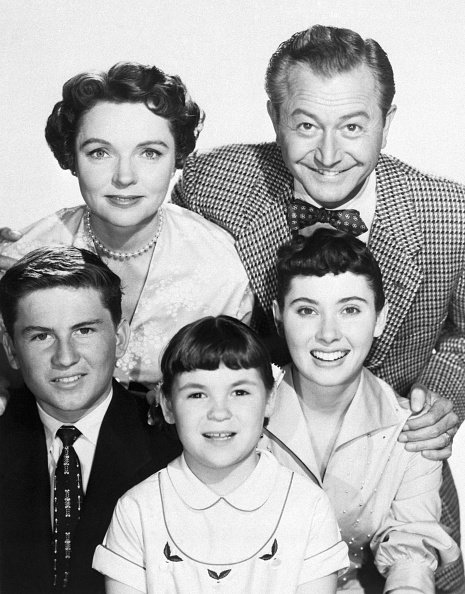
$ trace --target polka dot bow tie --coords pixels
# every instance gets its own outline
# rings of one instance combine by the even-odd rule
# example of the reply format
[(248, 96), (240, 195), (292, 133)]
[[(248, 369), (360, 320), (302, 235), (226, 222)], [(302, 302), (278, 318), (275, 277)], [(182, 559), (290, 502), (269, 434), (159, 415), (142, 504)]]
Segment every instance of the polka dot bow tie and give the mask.
[(291, 232), (295, 233), (301, 229), (319, 223), (325, 223), (329, 224), (335, 228), (353, 235), (358, 236), (368, 231), (368, 229), (360, 216), (360, 212), (354, 209), (338, 210), (328, 210), (324, 208), (319, 208), (298, 199), (294, 199), (290, 204), (288, 208), (288, 220)]

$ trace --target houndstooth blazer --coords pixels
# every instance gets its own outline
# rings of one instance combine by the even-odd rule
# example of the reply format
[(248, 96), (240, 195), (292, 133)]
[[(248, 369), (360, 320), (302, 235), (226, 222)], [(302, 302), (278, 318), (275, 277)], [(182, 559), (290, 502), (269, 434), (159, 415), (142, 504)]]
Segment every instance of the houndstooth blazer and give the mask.
[[(419, 381), (451, 400), (462, 422), (465, 413), (465, 187), (447, 180), (424, 174), (392, 157), (381, 154), (376, 169), (377, 205), (369, 245), (381, 268), (389, 307), (388, 323), (382, 336), (375, 340), (366, 362), (367, 367), (405, 396), (414, 382)], [(191, 155), (187, 160), (182, 177), (174, 189), (172, 199), (176, 203), (195, 211), (229, 231), (236, 239), (236, 247), (246, 269), (253, 288), (270, 326), (272, 322), (271, 304), (276, 292), (275, 256), (279, 245), (290, 238), (287, 220), (287, 206), (293, 195), (293, 178), (283, 161), (279, 147), (273, 142), (255, 145), (230, 145)], [(443, 520), (456, 540), (460, 543), (458, 501), (450, 471), (446, 463), (442, 488)], [(437, 593), (461, 592), (464, 587), (463, 565), (460, 561), (437, 571)]]
[[(368, 368), (391, 385), (401, 395), (405, 396), (414, 382), (419, 381), (452, 400), (462, 421), (465, 415), (465, 187), (447, 180), (423, 174), (398, 160), (381, 154), (376, 170), (377, 205), (369, 242), (369, 246), (381, 267), (389, 309), (388, 323), (382, 337), (376, 339), (366, 362)], [(229, 231), (236, 239), (236, 247), (246, 269), (258, 300), (271, 322), (271, 304), (276, 292), (275, 260), (277, 248), (290, 237), (286, 216), (287, 206), (293, 195), (293, 178), (283, 162), (279, 148), (274, 142), (255, 145), (231, 145), (217, 148), (205, 153), (195, 153), (188, 158), (181, 179), (173, 190), (172, 201), (195, 211)]]

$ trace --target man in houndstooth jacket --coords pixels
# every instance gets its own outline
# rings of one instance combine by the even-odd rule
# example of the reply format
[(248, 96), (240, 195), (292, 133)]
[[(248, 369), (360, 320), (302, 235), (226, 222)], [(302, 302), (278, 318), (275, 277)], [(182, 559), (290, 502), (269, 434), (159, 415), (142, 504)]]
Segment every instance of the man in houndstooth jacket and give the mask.
[[(375, 41), (362, 39), (352, 31), (329, 27), (315, 26), (292, 37), (281, 45), (272, 57), (267, 72), (268, 110), (276, 132), (277, 142), (254, 145), (232, 145), (189, 156), (172, 198), (174, 202), (195, 211), (228, 230), (236, 238), (236, 247), (247, 270), (258, 301), (256, 324), (263, 330), (270, 330), (273, 323), (271, 309), (276, 287), (275, 258), (278, 246), (291, 237), (289, 221), (296, 199), (314, 206), (319, 220), (328, 220), (328, 213), (317, 209), (357, 209), (366, 226), (356, 234), (367, 242), (380, 265), (390, 308), (387, 327), (381, 338), (375, 341), (366, 363), (367, 367), (405, 396), (417, 381), (452, 401), (462, 422), (465, 414), (465, 188), (458, 184), (422, 173), (396, 159), (379, 153), (386, 143), (389, 126), (395, 114), (393, 73), (387, 55)], [(459, 540), (458, 502), (449, 469), (446, 464), (443, 489), (443, 520)], [(450, 445), (451, 415), (446, 416), (432, 428), (421, 429), (413, 438), (430, 440), (427, 444), (419, 442), (417, 448), (436, 449)], [(456, 564), (437, 571), (437, 592), (464, 592), (463, 567), (461, 560)], [(445, 411), (430, 416), (432, 425)], [(444, 457), (451, 451), (447, 446), (443, 454), (436, 452), (437, 457)]]

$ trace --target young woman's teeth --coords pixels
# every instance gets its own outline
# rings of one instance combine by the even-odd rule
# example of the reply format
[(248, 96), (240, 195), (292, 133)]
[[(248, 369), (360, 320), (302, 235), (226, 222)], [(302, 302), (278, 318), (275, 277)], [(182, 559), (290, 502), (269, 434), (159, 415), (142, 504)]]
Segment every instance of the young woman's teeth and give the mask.
[(342, 358), (347, 355), (348, 351), (339, 351), (329, 352), (319, 351), (313, 350), (315, 351), (311, 351), (312, 356), (319, 360), (326, 361), (334, 361)]

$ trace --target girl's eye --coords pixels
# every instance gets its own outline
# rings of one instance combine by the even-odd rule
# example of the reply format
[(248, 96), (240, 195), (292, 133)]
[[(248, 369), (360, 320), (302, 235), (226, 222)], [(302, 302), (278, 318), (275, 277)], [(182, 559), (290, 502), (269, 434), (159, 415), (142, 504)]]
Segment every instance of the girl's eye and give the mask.
[(236, 396), (245, 396), (249, 394), (249, 392), (245, 390), (237, 389), (232, 393)]
[(89, 153), (89, 156), (97, 160), (101, 160), (109, 157), (108, 153), (104, 150), (100, 148), (94, 150)]
[(190, 393), (187, 397), (187, 398), (192, 399), (200, 399), (204, 397), (205, 396), (204, 394), (200, 392), (195, 392), (197, 393)]

